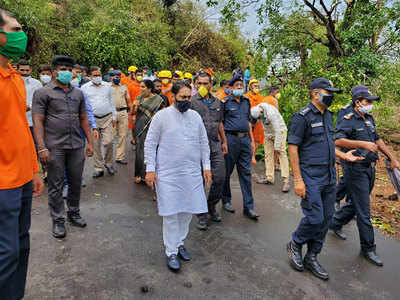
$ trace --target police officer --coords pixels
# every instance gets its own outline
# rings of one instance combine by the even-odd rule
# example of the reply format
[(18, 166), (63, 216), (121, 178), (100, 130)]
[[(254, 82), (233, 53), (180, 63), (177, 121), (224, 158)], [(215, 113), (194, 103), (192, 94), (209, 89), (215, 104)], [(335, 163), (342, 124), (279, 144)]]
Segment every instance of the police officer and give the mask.
[(227, 212), (235, 213), (231, 203), (230, 177), (236, 164), (243, 197), (243, 203), (244, 205), (243, 214), (249, 218), (255, 220), (259, 219), (254, 210), (254, 201), (252, 193), (251, 174), (251, 168), (252, 154), (255, 149), (254, 139), (252, 131), (250, 109), (250, 100), (243, 96), (244, 89), (242, 77), (234, 76), (230, 81), (229, 85), (232, 87), (232, 94), (222, 100), (224, 104), (223, 105), (224, 120), (223, 122), (229, 150), (225, 156), (226, 176), (223, 191), (223, 207)]
[[(223, 113), (221, 108), (223, 105), (218, 99), (211, 94), (212, 83), (210, 75), (202, 71), (198, 76), (198, 93), (192, 97), (191, 108), (199, 113), (203, 120), (208, 136), (210, 148), (210, 157), (212, 172), (212, 185), (211, 185), (208, 197), (208, 212), (213, 222), (221, 222), (221, 217), (216, 211), (216, 205), (222, 197), (222, 191), (225, 178), (225, 171), (224, 154), (227, 154), (227, 143), (222, 122), (223, 118)], [(208, 219), (207, 214), (200, 214), (198, 217), (198, 222), (197, 227), (201, 230), (206, 230), (208, 227)]]
[(366, 158), (364, 160), (352, 163), (344, 162), (345, 173), (346, 191), (350, 196), (352, 201), (344, 206), (335, 214), (329, 229), (334, 231), (338, 237), (345, 238), (345, 235), (341, 231), (342, 226), (346, 224), (356, 215), (357, 217), (357, 226), (359, 231), (362, 255), (369, 261), (378, 266), (383, 266), (383, 262), (376, 254), (376, 246), (374, 240), (374, 233), (370, 218), (370, 193), (374, 186), (375, 176), (375, 164), (378, 158), (378, 150), (382, 151), (391, 162), (391, 168), (399, 168), (399, 163), (387, 147), (376, 131), (374, 120), (370, 113), (373, 108), (373, 102), (379, 100), (379, 96), (372, 96), (367, 89), (358, 86), (353, 89), (352, 98), (353, 103), (351, 112), (338, 119), (335, 137), (335, 145), (344, 149), (356, 149), (355, 155)]
[[(342, 91), (333, 87), (330, 81), (325, 78), (316, 78), (310, 86), (311, 103), (293, 116), (291, 120), (288, 142), (289, 146), (289, 152), (294, 178), (295, 193), (302, 198), (301, 205), (304, 215), (297, 229), (292, 235), (292, 239), (287, 245), (288, 254), (292, 267), (298, 271), (302, 271), (306, 268), (319, 278), (326, 280), (330, 277), (326, 270), (318, 263), (317, 256), (321, 251), (328, 228), (328, 224), (333, 215), (334, 211), (336, 180), (335, 157), (335, 148), (333, 140), (334, 131), (332, 113), (327, 109), (332, 103), (335, 94)], [(352, 155), (352, 151), (345, 153), (336, 150), (336, 155), (346, 160), (362, 160)], [(305, 243), (309, 247), (303, 263), (302, 248)]]

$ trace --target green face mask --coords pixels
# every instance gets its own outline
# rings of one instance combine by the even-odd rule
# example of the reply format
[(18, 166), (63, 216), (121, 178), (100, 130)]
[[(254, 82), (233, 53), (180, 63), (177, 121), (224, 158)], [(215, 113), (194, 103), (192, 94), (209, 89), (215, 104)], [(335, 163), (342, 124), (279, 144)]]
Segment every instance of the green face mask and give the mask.
[(27, 45), (27, 36), (23, 31), (17, 32), (5, 32), (1, 29), (0, 32), (6, 34), (7, 38), (7, 43), (2, 46), (0, 46), (0, 54), (8, 58), (16, 58), (21, 56), (25, 53)]

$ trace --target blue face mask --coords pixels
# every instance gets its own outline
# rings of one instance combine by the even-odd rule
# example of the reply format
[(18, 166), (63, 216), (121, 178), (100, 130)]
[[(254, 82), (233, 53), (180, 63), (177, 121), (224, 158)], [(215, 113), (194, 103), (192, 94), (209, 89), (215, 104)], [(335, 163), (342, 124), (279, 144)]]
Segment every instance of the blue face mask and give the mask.
[(330, 95), (324, 94), (319, 91), (318, 93), (322, 97), (318, 100), (327, 107), (331, 106), (332, 103), (334, 99), (334, 95)]
[(114, 78), (112, 79), (114, 84), (119, 85), (120, 83), (120, 78)]
[(224, 91), (228, 96), (231, 92), (231, 90), (229, 89), (224, 89)]
[(175, 101), (177, 107), (179, 111), (183, 113), (187, 111), (190, 107), (191, 103), (190, 101)]
[(58, 75), (57, 80), (61, 83), (66, 85), (70, 83), (72, 79), (73, 75), (72, 72), (68, 71), (58, 71)]
[(236, 89), (232, 91), (232, 94), (236, 97), (241, 97), (243, 94), (243, 89)]

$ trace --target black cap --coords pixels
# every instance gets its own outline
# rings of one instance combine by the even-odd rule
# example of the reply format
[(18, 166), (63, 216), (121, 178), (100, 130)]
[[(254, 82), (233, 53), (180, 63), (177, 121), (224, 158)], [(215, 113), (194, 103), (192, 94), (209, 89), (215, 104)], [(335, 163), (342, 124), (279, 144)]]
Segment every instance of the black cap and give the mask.
[(358, 89), (360, 90), (356, 90), (352, 95), (352, 100), (353, 102), (357, 100), (361, 101), (361, 100), (365, 99), (371, 101), (379, 101), (380, 99), (380, 97), (379, 96), (375, 96), (371, 95), (367, 89)]
[(121, 71), (117, 70), (111, 70), (109, 73), (110, 76), (120, 76), (121, 75)]
[(229, 82), (229, 86), (232, 86), (236, 83), (235, 82), (239, 81), (243, 81), (242, 77), (239, 75), (235, 74)]
[(330, 92), (337, 93), (341, 93), (342, 91), (342, 90), (335, 88), (334, 89), (332, 82), (325, 78), (316, 78), (318, 79), (314, 79), (310, 86), (310, 90), (318, 89), (322, 89), (326, 90)]
[(65, 66), (72, 67), (74, 66), (75, 62), (73, 58), (68, 56), (57, 55), (53, 57), (52, 62), (51, 62), (53, 67), (61, 66)]

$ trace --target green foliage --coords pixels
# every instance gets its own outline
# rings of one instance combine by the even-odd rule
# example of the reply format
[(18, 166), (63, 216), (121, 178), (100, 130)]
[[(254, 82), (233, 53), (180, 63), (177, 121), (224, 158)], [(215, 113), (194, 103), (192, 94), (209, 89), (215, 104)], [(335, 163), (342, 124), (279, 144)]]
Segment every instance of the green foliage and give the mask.
[(213, 68), (217, 70), (230, 72), (232, 67), (239, 65), (244, 59), (246, 51), (246, 44), (236, 26), (231, 27), (237, 32), (221, 32), (219, 26), (208, 23), (199, 4), (186, 0), (166, 9), (156, 0), (79, 0), (0, 0), (0, 6), (14, 13), (28, 34), (29, 40), (27, 55), (35, 67), (42, 63), (48, 63), (55, 54), (71, 55), (82, 65), (98, 65), (104, 69), (114, 65), (126, 70), (129, 65), (143, 66), (147, 65), (156, 70), (167, 68), (194, 72), (201, 68)]

